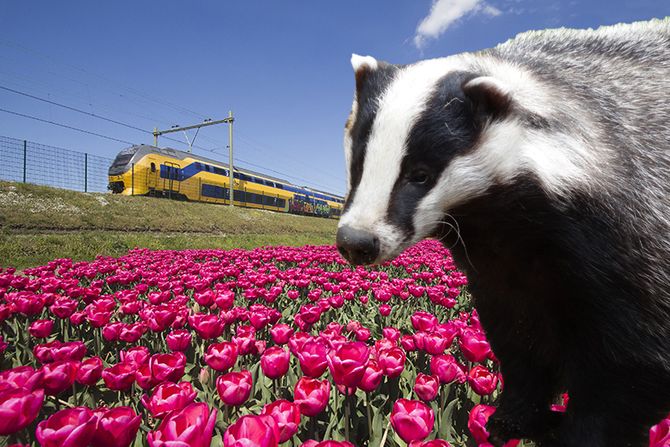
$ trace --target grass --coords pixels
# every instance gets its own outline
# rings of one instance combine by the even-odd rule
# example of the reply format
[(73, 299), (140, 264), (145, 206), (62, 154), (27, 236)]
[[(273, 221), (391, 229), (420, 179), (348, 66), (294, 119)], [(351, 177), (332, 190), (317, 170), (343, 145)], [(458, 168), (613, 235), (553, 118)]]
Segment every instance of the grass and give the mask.
[(20, 269), (45, 263), (52, 259), (67, 257), (76, 260), (89, 260), (98, 255), (119, 256), (136, 247), (156, 249), (249, 248), (267, 245), (286, 245), (325, 244), (333, 243), (337, 224), (335, 220), (300, 216), (202, 203), (181, 202), (145, 197), (133, 197), (94, 193), (83, 193), (29, 184), (0, 182), (0, 266), (12, 266)]

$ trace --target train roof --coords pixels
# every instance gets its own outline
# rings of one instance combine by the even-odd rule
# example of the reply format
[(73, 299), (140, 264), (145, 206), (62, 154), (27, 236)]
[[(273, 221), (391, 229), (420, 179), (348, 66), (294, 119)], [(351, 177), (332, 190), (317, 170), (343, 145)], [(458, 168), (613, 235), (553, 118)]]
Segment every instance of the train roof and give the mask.
[[(135, 154), (142, 156), (151, 153), (157, 153), (182, 160), (188, 157), (202, 162), (215, 164), (223, 168), (227, 168), (228, 164), (223, 162), (188, 152), (166, 147), (162, 148), (150, 145), (142, 144), (132, 146), (121, 151), (118, 155), (125, 154)], [(243, 173), (260, 177), (277, 182), (285, 183), (294, 186), (298, 186), (287, 180), (244, 168), (239, 167), (234, 165), (234, 170)], [(340, 199), (344, 198), (336, 194), (305, 186), (299, 186), (310, 191), (334, 197)]]

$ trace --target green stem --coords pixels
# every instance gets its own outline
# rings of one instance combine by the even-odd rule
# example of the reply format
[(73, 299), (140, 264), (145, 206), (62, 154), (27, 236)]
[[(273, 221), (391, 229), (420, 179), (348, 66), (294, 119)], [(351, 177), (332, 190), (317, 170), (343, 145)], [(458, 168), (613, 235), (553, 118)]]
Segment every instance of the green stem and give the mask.
[(379, 445), (379, 447), (384, 447), (391, 424), (390, 419), (389, 421), (383, 435)]
[(368, 402), (368, 395), (366, 392), (364, 395), (364, 404), (366, 408), (367, 419), (368, 431), (368, 444), (372, 438), (372, 422), (371, 411), (370, 406)]
[(348, 394), (348, 388), (345, 388), (345, 404), (344, 408), (345, 414), (345, 423), (344, 427), (345, 431), (345, 439), (346, 441), (350, 441), (350, 435), (349, 430), (351, 410), (350, 405), (351, 400), (349, 395)]

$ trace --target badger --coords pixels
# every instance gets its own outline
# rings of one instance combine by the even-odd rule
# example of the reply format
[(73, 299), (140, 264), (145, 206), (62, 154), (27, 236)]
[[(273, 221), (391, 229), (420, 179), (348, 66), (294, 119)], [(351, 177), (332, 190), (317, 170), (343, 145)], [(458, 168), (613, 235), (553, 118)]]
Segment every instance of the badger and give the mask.
[[(561, 29), (526, 32), (494, 48), (398, 66), (367, 56), (352, 55), (356, 94), (343, 136), (349, 186), (335, 241), (340, 252), (351, 264), (377, 264), (391, 259), (422, 238), (435, 237), (449, 247), (459, 268), (467, 273), (472, 300), (500, 365), (505, 387), (487, 427), (496, 447), (513, 438), (531, 439), (541, 446), (577, 447), (646, 446), (649, 428), (670, 413), (670, 19), (581, 30)], [(570, 400), (565, 414), (550, 412), (550, 405), (561, 392), (569, 392)]]

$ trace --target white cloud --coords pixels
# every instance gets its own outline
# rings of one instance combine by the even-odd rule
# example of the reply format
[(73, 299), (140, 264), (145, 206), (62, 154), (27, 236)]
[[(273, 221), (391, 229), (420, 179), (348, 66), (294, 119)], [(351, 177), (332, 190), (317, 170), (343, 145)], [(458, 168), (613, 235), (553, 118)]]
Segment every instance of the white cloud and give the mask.
[(429, 39), (435, 39), (441, 35), (453, 24), (459, 19), (468, 14), (483, 14), (494, 17), (503, 13), (497, 8), (484, 2), (484, 0), (433, 0), (429, 15), (423, 19), (417, 28), (414, 39), (414, 43), (417, 48), (422, 48)]

